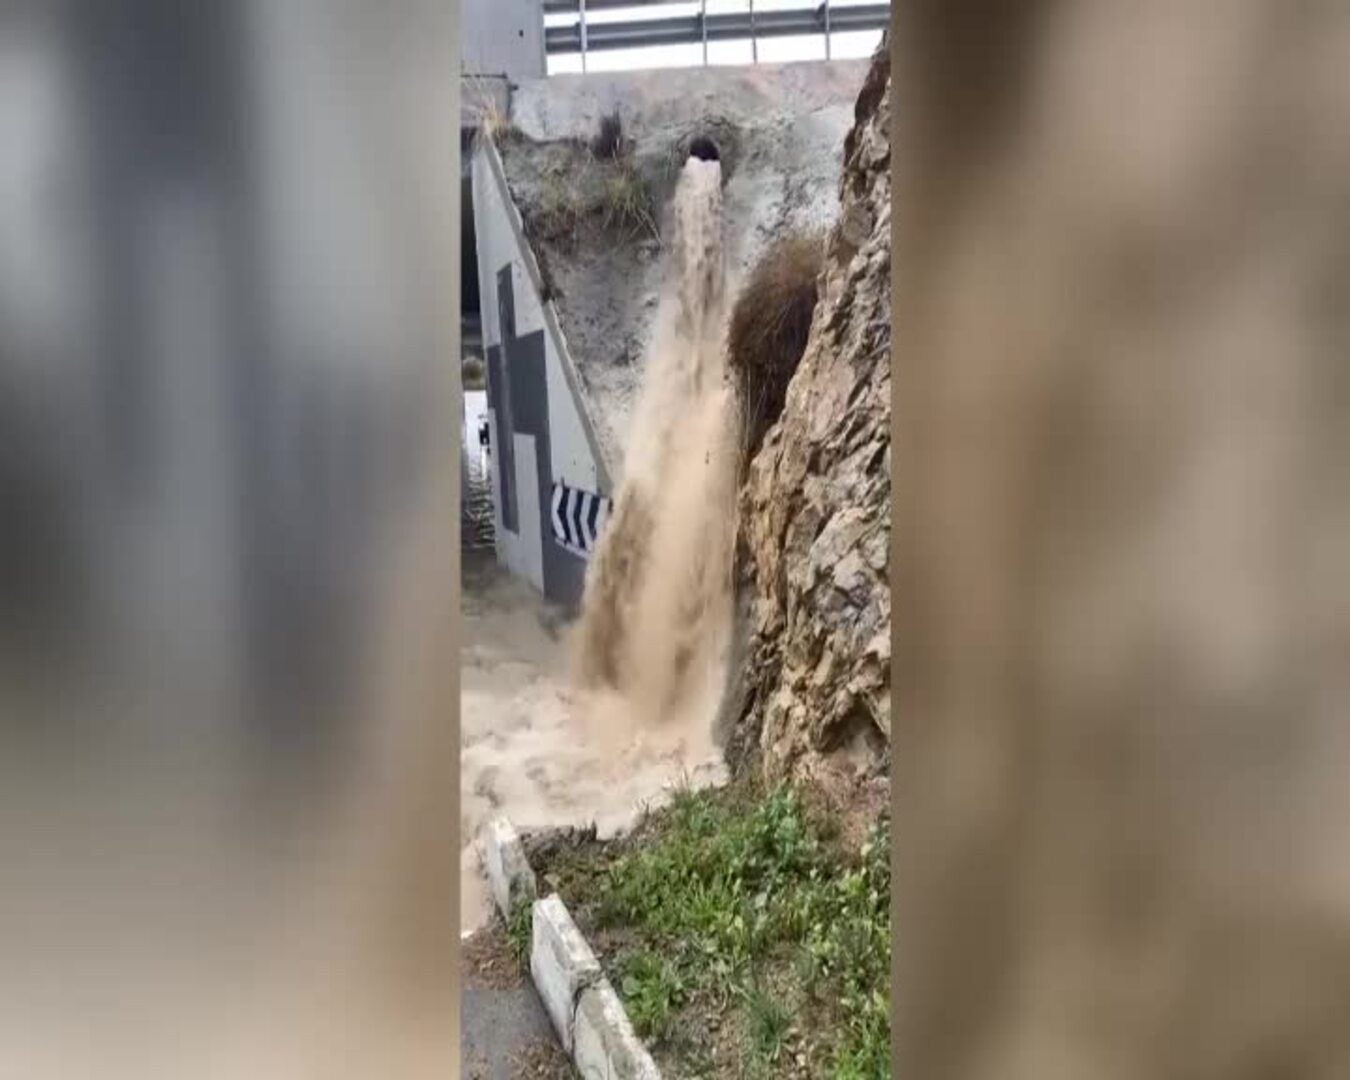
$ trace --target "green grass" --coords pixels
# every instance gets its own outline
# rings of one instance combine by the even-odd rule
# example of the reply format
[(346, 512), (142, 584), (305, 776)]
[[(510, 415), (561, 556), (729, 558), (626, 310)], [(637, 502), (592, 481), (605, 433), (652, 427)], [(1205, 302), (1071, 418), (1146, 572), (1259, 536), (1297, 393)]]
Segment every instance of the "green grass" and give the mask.
[(749, 1023), (750, 1035), (755, 1056), (758, 1060), (768, 1063), (776, 1062), (780, 1056), (791, 1026), (792, 1017), (784, 1005), (768, 993), (759, 989), (753, 989), (745, 992), (745, 1006)]
[(532, 937), (532, 904), (521, 897), (513, 903), (510, 916), (507, 921), (507, 934), (511, 952), (516, 961), (523, 969), (528, 968)]
[(785, 1054), (805, 1046), (812, 1060), (812, 1074), (842, 1080), (879, 1080), (889, 1076), (889, 905), (888, 822), (882, 821), (859, 852), (842, 850), (828, 821), (811, 816), (798, 792), (786, 787), (768, 791), (679, 792), (670, 807), (651, 816), (634, 840), (619, 847), (618, 857), (583, 857), (553, 868), (565, 899), (584, 908), (597, 928), (620, 942), (609, 966), (637, 1031), (655, 1046), (679, 1047), (682, 1032), (711, 1014), (730, 1016), (746, 1055), (740, 1066), (749, 1075), (775, 1075)]
[(677, 967), (654, 953), (644, 950), (628, 955), (619, 965), (619, 987), (635, 1029), (640, 1036), (661, 1040), (668, 1039), (672, 1034), (676, 1011), (686, 998), (687, 992), (681, 973)]

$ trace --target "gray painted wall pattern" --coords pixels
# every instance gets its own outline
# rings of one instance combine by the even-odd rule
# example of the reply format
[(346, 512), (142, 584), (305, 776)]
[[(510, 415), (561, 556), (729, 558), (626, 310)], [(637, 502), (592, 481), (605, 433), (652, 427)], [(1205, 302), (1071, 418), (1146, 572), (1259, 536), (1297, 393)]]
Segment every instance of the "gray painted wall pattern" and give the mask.
[(531, 435), (534, 440), (541, 542), (544, 592), (549, 599), (574, 609), (579, 604), (584, 583), (585, 560), (557, 543), (550, 527), (553, 474), (549, 420), (545, 341), (543, 330), (517, 336), (512, 274), (509, 262), (497, 271), (497, 289), (502, 345), (488, 348), (489, 401), (497, 416), (503, 526), (519, 536), (519, 509), (514, 481), (515, 463), (511, 435)]

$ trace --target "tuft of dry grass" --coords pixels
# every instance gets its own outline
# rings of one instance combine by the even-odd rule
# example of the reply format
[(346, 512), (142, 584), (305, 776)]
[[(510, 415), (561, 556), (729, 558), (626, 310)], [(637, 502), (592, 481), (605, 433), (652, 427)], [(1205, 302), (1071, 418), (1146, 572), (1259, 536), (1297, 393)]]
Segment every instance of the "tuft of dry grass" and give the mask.
[(484, 81), (468, 76), (462, 85), (462, 91), (466, 96), (471, 107), (479, 114), (481, 130), (486, 137), (498, 144), (517, 137), (520, 133), (507, 114), (499, 108), (496, 97)]
[(550, 172), (545, 176), (542, 196), (537, 209), (531, 215), (538, 234), (542, 239), (559, 242), (569, 239), (584, 216), (585, 210), (574, 189), (560, 172)]
[(648, 231), (654, 234), (658, 233), (652, 217), (652, 197), (647, 185), (639, 171), (630, 163), (623, 163), (606, 177), (602, 205), (602, 213), (605, 227), (616, 226), (625, 231)]
[(546, 174), (538, 208), (526, 210), (533, 236), (555, 243), (569, 244), (578, 230), (588, 223), (604, 230), (612, 230), (627, 236), (648, 234), (659, 239), (659, 230), (655, 224), (652, 193), (640, 170), (629, 158), (604, 163), (592, 159), (581, 166), (574, 174), (555, 169)]
[(780, 239), (763, 254), (741, 290), (732, 313), (728, 334), (727, 361), (742, 414), (742, 465), (747, 464), (784, 408), (786, 390), (805, 350), (813, 318), (824, 255), (823, 237), (817, 233), (796, 233)]

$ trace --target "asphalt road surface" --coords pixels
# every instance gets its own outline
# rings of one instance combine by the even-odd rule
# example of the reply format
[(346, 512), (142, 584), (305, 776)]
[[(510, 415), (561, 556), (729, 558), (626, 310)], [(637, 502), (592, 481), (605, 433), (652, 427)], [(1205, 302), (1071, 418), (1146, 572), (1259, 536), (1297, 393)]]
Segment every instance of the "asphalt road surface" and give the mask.
[(461, 1071), (466, 1080), (572, 1080), (576, 1075), (555, 1034), (533, 986), (510, 955), (499, 924), (495, 924), (466, 939), (462, 954), (464, 958), (461, 1006)]

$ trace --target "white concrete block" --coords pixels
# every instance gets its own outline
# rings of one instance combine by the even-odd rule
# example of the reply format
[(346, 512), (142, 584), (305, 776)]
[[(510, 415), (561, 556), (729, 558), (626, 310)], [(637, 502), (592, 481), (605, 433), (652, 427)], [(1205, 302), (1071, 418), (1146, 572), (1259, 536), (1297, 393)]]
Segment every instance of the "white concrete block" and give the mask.
[(582, 992), (575, 1019), (573, 1060), (583, 1080), (660, 1080), (660, 1073), (650, 1055), (636, 1035), (620, 1000), (608, 980), (602, 979)]
[(533, 909), (530, 969), (537, 991), (564, 1048), (571, 1054), (577, 1006), (583, 992), (602, 978), (599, 962), (575, 925), (560, 897), (556, 893), (535, 902)]
[(514, 902), (531, 903), (537, 894), (535, 877), (525, 855), (522, 843), (510, 821), (503, 816), (488, 821), (477, 842), (479, 857), (495, 903), (504, 917), (509, 918)]

